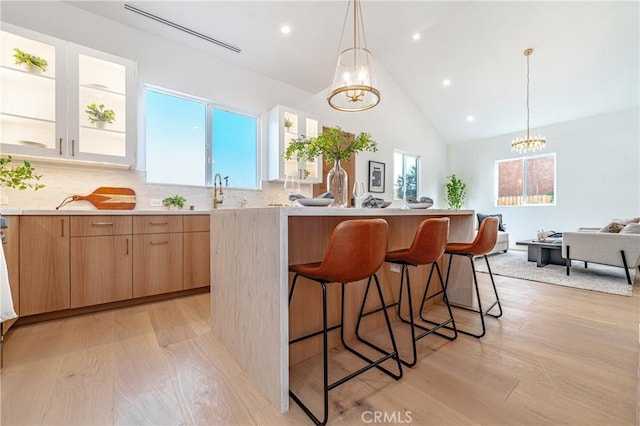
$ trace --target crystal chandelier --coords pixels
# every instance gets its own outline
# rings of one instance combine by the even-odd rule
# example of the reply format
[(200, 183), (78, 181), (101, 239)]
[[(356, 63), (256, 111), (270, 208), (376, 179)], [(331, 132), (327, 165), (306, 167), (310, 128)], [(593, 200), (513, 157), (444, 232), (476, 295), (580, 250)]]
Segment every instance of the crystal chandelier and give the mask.
[(380, 101), (380, 92), (375, 88), (376, 84), (373, 67), (373, 58), (367, 47), (361, 8), (359, 0), (353, 0), (353, 45), (342, 49), (342, 43), (344, 36), (346, 24), (350, 9), (351, 0), (348, 4), (339, 45), (337, 63), (333, 80), (329, 90), (327, 99), (331, 107), (340, 111), (352, 112), (363, 111), (375, 107)]
[(530, 137), (529, 120), (529, 56), (533, 53), (533, 49), (529, 48), (523, 52), (527, 59), (527, 121), (526, 136), (524, 139), (518, 138), (514, 139), (511, 144), (511, 151), (516, 151), (519, 153), (524, 153), (531, 150), (533, 152), (544, 149), (546, 142), (545, 137), (539, 135), (534, 137)]

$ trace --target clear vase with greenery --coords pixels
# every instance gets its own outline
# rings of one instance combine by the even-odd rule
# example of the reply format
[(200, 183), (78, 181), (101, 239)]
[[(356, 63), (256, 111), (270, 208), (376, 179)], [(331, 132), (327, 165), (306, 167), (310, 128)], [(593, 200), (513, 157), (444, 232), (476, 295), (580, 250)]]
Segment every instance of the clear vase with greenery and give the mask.
[(447, 180), (445, 184), (446, 193), (446, 197), (448, 208), (453, 210), (457, 210), (461, 209), (463, 203), (466, 196), (466, 184), (461, 180), (457, 178), (455, 174), (451, 175), (452, 176), (447, 176)]
[(294, 157), (299, 161), (312, 162), (321, 155), (328, 164), (334, 163), (334, 167), (327, 173), (327, 190), (333, 193), (334, 197), (333, 207), (347, 207), (349, 195), (347, 172), (340, 166), (340, 161), (349, 159), (355, 153), (364, 151), (377, 152), (377, 144), (368, 133), (362, 132), (354, 138), (349, 134), (342, 131), (339, 125), (328, 129), (319, 136), (308, 138), (304, 136), (292, 140), (285, 152), (284, 156), (288, 161)]

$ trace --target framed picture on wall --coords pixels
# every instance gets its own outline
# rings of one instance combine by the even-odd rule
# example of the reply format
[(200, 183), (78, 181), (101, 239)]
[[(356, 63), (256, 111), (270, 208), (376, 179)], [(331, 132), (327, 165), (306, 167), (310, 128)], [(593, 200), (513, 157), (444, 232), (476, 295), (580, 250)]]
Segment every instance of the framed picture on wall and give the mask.
[(368, 191), (372, 193), (385, 193), (385, 163), (373, 161), (369, 161), (369, 178)]

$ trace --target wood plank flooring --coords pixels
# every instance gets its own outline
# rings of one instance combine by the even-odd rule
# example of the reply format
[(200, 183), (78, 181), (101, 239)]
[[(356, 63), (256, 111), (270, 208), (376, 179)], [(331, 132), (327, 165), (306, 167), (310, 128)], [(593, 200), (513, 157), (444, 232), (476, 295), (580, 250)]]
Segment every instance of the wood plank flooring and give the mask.
[[(385, 422), (424, 425), (640, 425), (639, 364), (640, 288), (636, 281), (633, 297), (617, 296), (495, 276), (505, 312), (501, 320), (487, 318), (487, 336), (479, 340), (461, 335), (454, 343), (433, 335), (419, 341), (419, 363), (397, 382), (374, 369), (330, 392), (330, 424), (371, 424), (377, 412)], [(0, 377), (1, 425), (45, 424), (50, 425), (172, 424), (217, 425), (292, 425), (312, 423), (292, 401), (290, 412), (281, 416), (258, 391), (221, 344), (210, 333), (209, 293), (18, 327), (7, 333), (4, 348), (4, 368)], [(291, 368), (291, 384), (314, 409), (320, 410), (320, 359), (316, 356)], [(361, 362), (338, 348), (330, 354), (330, 371), (333, 378), (358, 367)], [(407, 326), (394, 324), (402, 354), (409, 350)], [(456, 310), (458, 323), (469, 322)], [(482, 286), (487, 286), (488, 276), (481, 273)]]

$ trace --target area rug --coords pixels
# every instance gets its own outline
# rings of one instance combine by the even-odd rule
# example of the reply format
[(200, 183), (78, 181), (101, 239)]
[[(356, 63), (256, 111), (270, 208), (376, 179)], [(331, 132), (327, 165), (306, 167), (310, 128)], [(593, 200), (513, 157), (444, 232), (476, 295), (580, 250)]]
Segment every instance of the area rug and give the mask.
[[(592, 263), (588, 263), (588, 269), (584, 269), (584, 262), (573, 260), (570, 277), (566, 275), (566, 267), (558, 265), (549, 265), (542, 267), (537, 267), (535, 262), (528, 262), (526, 251), (511, 250), (506, 253), (497, 254), (488, 256), (492, 274), (540, 282), (626, 296), (631, 296), (633, 287), (627, 283), (626, 276), (623, 268), (609, 266)], [(488, 272), (484, 258), (476, 258), (476, 269), (481, 272)], [(635, 270), (630, 272), (635, 286), (640, 285), (640, 276)]]

